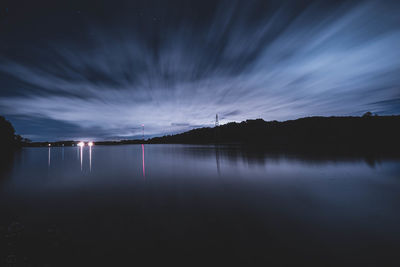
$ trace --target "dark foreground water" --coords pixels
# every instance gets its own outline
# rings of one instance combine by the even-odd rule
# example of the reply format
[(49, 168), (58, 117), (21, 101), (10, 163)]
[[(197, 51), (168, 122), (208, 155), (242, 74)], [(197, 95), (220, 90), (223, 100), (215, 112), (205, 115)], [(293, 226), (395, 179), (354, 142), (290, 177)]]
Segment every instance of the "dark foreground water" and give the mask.
[(81, 152), (77, 147), (53, 148), (26, 148), (17, 153), (0, 175), (0, 249), (1, 263), (5, 266), (144, 266), (157, 264), (165, 266), (183, 264), (187, 266), (200, 265), (238, 265), (251, 266), (261, 263), (265, 266), (291, 265), (298, 266), (400, 266), (400, 160), (383, 158), (299, 156), (247, 151), (238, 148), (182, 145), (127, 145), (85, 147)]

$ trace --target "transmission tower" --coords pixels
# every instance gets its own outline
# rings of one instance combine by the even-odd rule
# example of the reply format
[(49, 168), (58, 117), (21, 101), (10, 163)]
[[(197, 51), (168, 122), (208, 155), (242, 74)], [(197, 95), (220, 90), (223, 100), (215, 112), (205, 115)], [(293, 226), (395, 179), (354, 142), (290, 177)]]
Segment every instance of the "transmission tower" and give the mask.
[(215, 121), (214, 136), (214, 140), (215, 144), (218, 144), (218, 140), (219, 138), (218, 139), (219, 133), (218, 135), (219, 129), (218, 125), (219, 126), (218, 114), (216, 114)]

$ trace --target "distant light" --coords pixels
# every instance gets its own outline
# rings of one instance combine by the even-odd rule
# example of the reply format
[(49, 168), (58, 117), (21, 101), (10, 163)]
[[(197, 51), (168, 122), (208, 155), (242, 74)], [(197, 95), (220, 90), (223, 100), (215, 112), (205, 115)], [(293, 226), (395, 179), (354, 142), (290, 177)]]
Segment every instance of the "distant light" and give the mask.
[(90, 147), (94, 145), (94, 143), (92, 142), (88, 142), (88, 146), (90, 146)]
[(80, 148), (81, 147), (85, 146), (85, 143), (84, 142), (80, 142), (77, 144)]
[(48, 144), (49, 148), (51, 145), (52, 144)]

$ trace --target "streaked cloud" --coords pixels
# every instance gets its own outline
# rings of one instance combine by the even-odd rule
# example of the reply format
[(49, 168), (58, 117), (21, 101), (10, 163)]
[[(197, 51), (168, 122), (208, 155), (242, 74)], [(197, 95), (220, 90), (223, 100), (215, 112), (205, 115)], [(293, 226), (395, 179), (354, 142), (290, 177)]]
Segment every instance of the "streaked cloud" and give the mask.
[[(81, 33), (87, 38), (58, 42), (49, 38), (45, 46), (24, 44), (20, 47), (27, 47), (29, 57), (16, 58), (4, 52), (0, 56), (0, 78), (4, 88), (0, 94), (0, 112), (15, 121), (18, 131), (37, 140), (71, 138), (121, 139), (141, 136), (141, 125), (145, 124), (147, 137), (183, 131), (196, 126), (212, 126), (216, 113), (220, 114), (221, 123), (256, 118), (271, 120), (282, 120), (315, 115), (359, 115), (369, 110), (383, 114), (400, 113), (400, 30), (399, 4), (379, 1), (367, 1), (330, 6), (317, 2), (297, 9), (288, 3), (273, 6), (260, 13), (257, 2), (219, 2), (213, 11), (211, 18), (198, 23), (191, 17), (170, 17), (167, 9), (155, 18), (156, 26), (147, 28), (148, 34), (137, 28), (114, 26), (110, 28), (104, 27), (93, 19)], [(64, 136), (65, 131), (47, 131), (55, 122), (80, 129)], [(48, 124), (25, 127), (21, 116), (33, 122), (47, 120)]]

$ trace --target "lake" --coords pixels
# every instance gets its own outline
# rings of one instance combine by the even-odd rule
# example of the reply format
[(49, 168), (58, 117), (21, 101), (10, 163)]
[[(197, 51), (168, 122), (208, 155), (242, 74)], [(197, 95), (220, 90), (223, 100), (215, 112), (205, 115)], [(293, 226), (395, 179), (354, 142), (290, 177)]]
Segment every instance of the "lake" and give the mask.
[(280, 154), (226, 146), (174, 145), (147, 145), (135, 145), (79, 147), (25, 148), (15, 154), (0, 175), (0, 253), (3, 266), (94, 266), (103, 265), (112, 266), (166, 264), (204, 265), (251, 264), (262, 263), (273, 266), (296, 265), (335, 266), (400, 266), (400, 160), (395, 158), (345, 156)]

